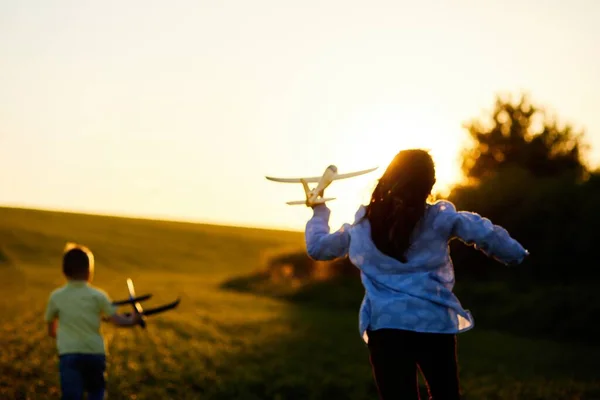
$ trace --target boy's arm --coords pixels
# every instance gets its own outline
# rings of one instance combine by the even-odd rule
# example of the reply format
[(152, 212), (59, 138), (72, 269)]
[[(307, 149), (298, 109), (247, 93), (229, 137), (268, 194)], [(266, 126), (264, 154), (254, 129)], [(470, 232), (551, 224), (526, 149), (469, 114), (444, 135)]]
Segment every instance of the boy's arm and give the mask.
[(112, 323), (117, 326), (126, 327), (133, 326), (139, 324), (141, 317), (136, 314), (132, 314), (128, 313), (120, 314), (116, 313), (111, 316), (103, 316), (102, 320), (105, 322)]
[(113, 305), (111, 300), (107, 294), (102, 293), (101, 302), (101, 310), (104, 315), (103, 321), (110, 322), (117, 326), (128, 327), (133, 326), (139, 323), (141, 317), (135, 313), (131, 315), (117, 313), (117, 307)]
[(47, 330), (48, 336), (53, 337), (51, 338), (56, 338), (56, 336), (57, 320), (55, 319), (47, 323)]
[(137, 325), (140, 322), (141, 318), (138, 314), (134, 313), (130, 314), (116, 314), (116, 313), (110, 317), (110, 322), (117, 326), (125, 327), (129, 327)]
[(467, 244), (473, 246), (487, 255), (506, 265), (522, 263), (529, 253), (520, 243), (511, 237), (507, 230), (500, 226), (494, 224), (488, 219), (483, 217), (476, 213), (463, 211), (457, 212), (455, 208), (451, 206), (451, 227), (450, 236), (455, 237)]
[(48, 323), (48, 336), (50, 336), (52, 338), (56, 338), (56, 320), (54, 320), (49, 322)]
[(56, 329), (57, 323), (56, 318), (58, 315), (58, 310), (55, 303), (53, 294), (51, 294), (48, 301), (45, 313), (44, 319), (47, 324), (47, 334), (51, 337), (56, 338)]
[(331, 234), (329, 224), (330, 210), (323, 204), (313, 207), (313, 216), (307, 223), (305, 233), (305, 237), (307, 252), (310, 257), (316, 260), (326, 261), (345, 256), (348, 252), (350, 240), (349, 233), (343, 228)]

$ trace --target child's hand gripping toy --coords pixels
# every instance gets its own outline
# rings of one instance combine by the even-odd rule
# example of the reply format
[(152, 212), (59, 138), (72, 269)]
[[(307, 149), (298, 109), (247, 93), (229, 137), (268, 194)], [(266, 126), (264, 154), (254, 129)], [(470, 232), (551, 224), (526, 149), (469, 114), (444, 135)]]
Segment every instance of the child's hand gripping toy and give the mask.
[[(116, 306), (131, 304), (133, 308), (133, 312), (140, 326), (145, 329), (146, 325), (145, 317), (173, 309), (178, 306), (180, 300), (179, 298), (172, 302), (158, 307), (144, 310), (140, 302), (147, 300), (153, 296), (149, 294), (136, 297), (134, 285), (132, 279), (128, 278), (127, 281), (129, 295), (129, 299), (125, 300), (115, 301), (112, 304)], [(126, 316), (130, 316), (132, 313), (125, 313)]]
[[(316, 205), (323, 204), (327, 201), (335, 200), (335, 198), (323, 198), (324, 190), (335, 180), (344, 179), (361, 175), (371, 172), (377, 169), (377, 167), (350, 173), (342, 174), (338, 174), (336, 165), (329, 165), (321, 177), (295, 178), (278, 178), (267, 176), (266, 179), (277, 182), (288, 183), (302, 183), (305, 193), (305, 200), (299, 201), (290, 201), (285, 204), (292, 205), (305, 205), (308, 207), (315, 207)], [(312, 189), (309, 188), (308, 183), (317, 183), (316, 187)]]

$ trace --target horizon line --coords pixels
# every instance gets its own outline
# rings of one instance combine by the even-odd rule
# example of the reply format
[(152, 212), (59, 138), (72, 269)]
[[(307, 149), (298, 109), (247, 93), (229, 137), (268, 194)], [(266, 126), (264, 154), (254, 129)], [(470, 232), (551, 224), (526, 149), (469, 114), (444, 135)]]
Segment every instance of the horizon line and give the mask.
[(178, 223), (183, 224), (200, 225), (246, 229), (254, 229), (272, 231), (279, 231), (297, 233), (302, 233), (303, 230), (283, 226), (269, 225), (248, 224), (219, 221), (187, 219), (163, 215), (164, 216), (145, 214), (123, 213), (119, 213), (95, 210), (96, 211), (78, 209), (56, 208), (52, 207), (28, 205), (9, 203), (0, 203), (0, 209), (5, 209), (47, 212), (77, 215), (81, 215), (103, 217), (109, 217), (123, 219)]

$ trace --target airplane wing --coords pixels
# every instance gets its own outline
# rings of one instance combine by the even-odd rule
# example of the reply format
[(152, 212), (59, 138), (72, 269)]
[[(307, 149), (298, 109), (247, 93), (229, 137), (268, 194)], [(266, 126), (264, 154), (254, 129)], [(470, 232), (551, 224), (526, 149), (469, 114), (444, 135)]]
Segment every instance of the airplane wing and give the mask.
[[(179, 298), (174, 301), (165, 305), (149, 309), (147, 309), (143, 311), (143, 315), (146, 316), (152, 315), (166, 311), (176, 308), (179, 304), (180, 303), (180, 299)], [(128, 316), (132, 314), (128, 312), (124, 314)]]
[(113, 301), (112, 303), (114, 306), (118, 306), (128, 304), (134, 304), (137, 302), (144, 301), (152, 297), (151, 293), (146, 295), (144, 295), (136, 297), (126, 300)]
[[(176, 308), (180, 302), (180, 298), (178, 298), (173, 302), (149, 309), (144, 309), (140, 303), (140, 302), (148, 299), (152, 297), (151, 293), (139, 296), (136, 296), (135, 289), (132, 279), (128, 277), (127, 282), (129, 298), (130, 299), (124, 300), (113, 301), (112, 305), (119, 306), (128, 304), (132, 306), (134, 313), (140, 315), (141, 317), (139, 324), (142, 328), (146, 329), (146, 318), (147, 316), (156, 314)], [(110, 319), (103, 316), (102, 320), (106, 322)], [(133, 313), (127, 311), (124, 315), (129, 316)]]
[(377, 169), (379, 167), (374, 167), (376, 168), (372, 168), (364, 170), (354, 172), (350, 173), (343, 174), (339, 174), (335, 176), (334, 180), (343, 179), (344, 179), (361, 175), (371, 172)]
[(173, 309), (173, 308), (177, 307), (180, 302), (180, 301), (179, 297), (178, 299), (170, 303), (166, 304), (162, 306), (144, 310), (144, 315), (146, 316), (155, 314), (169, 310)]
[(321, 178), (321, 176), (317, 177), (303, 178), (276, 178), (274, 177), (266, 176), (266, 179), (277, 182), (290, 183), (301, 183), (303, 179), (306, 183), (318, 183)]
[[(267, 176), (266, 175), (266, 179), (277, 182), (290, 183), (301, 183), (303, 179), (306, 183), (318, 183), (323, 176), (304, 178), (278, 178)], [(333, 179), (335, 180), (348, 178), (357, 176), (371, 172), (377, 169), (378, 167), (373, 168), (344, 174), (339, 174)]]

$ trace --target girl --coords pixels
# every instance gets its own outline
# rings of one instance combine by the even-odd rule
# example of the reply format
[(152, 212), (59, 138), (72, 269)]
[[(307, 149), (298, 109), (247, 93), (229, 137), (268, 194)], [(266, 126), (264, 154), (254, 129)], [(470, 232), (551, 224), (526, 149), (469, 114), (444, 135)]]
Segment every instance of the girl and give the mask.
[(359, 313), (359, 332), (368, 346), (374, 377), (381, 399), (419, 399), (417, 384), (417, 367), (421, 370), (433, 399), (460, 399), (456, 349), (456, 334), (470, 329), (475, 325), (470, 312), (464, 309), (453, 293), (454, 275), (448, 242), (457, 238), (505, 264), (519, 264), (529, 253), (501, 227), (474, 213), (457, 211), (452, 203), (447, 201), (427, 202), (435, 181), (435, 168), (431, 156), (421, 149), (400, 151), (390, 164), (374, 189), (369, 206), (360, 206), (353, 225), (345, 224), (339, 231), (330, 234), (329, 221), (330, 211), (324, 204), (313, 206), (313, 216), (306, 225), (305, 238), (309, 257), (319, 260), (329, 260), (348, 255), (350, 260), (360, 271), (365, 294)]

